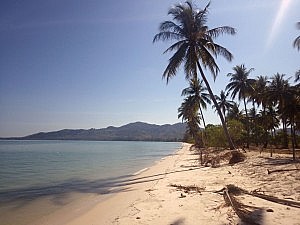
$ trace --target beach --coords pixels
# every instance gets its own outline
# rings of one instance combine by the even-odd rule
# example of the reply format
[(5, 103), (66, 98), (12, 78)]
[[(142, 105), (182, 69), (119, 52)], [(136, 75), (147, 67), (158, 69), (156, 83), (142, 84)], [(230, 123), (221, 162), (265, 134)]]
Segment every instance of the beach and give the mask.
[[(258, 190), (265, 194), (290, 201), (300, 202), (300, 177), (298, 169), (299, 163), (290, 164), (282, 163), (290, 158), (274, 154), (271, 160), (268, 153), (249, 152), (245, 161), (231, 166), (225, 163), (216, 168), (199, 166), (199, 155), (190, 150), (191, 145), (183, 144), (182, 148), (175, 153), (162, 159), (152, 166), (129, 178), (120, 180), (101, 201), (96, 199), (100, 197), (95, 196), (94, 204), (82, 210), (73, 207), (73, 212), (66, 210), (41, 219), (35, 224), (57, 224), (78, 225), (87, 224), (91, 225), (114, 224), (118, 225), (141, 224), (186, 224), (190, 225), (203, 224), (243, 224), (232, 208), (225, 203), (222, 192), (218, 192), (227, 185), (232, 184), (249, 191)], [(242, 195), (237, 198), (249, 207), (250, 215), (258, 224), (300, 224), (300, 208), (273, 202), (249, 195)], [(181, 187), (195, 187), (187, 190)], [(278, 172), (274, 171), (281, 169), (287, 170)]]

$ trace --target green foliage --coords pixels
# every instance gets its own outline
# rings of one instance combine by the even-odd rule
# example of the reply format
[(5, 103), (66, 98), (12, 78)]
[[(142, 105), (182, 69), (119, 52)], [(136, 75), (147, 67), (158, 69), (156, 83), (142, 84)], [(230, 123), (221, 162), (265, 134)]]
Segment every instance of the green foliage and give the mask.
[(231, 119), (233, 120), (228, 120), (227, 123), (228, 128), (230, 136), (231, 136), (232, 140), (236, 146), (242, 146), (247, 140), (246, 141), (247, 135), (247, 131), (246, 133), (245, 127), (243, 123), (237, 120)]
[(227, 140), (224, 134), (224, 130), (223, 130), (222, 126), (218, 125), (214, 125), (211, 124), (207, 125), (205, 132), (206, 136), (206, 145), (210, 147), (227, 147)]

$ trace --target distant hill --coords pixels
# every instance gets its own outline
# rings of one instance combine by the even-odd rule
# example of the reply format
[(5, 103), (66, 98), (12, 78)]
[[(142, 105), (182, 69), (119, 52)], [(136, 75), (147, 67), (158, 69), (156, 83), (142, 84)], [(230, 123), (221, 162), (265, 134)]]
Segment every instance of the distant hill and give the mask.
[(141, 122), (135, 122), (119, 127), (115, 127), (111, 126), (106, 128), (100, 129), (94, 129), (94, 128), (86, 130), (84, 129), (66, 129), (58, 131), (48, 132), (42, 132), (23, 137), (15, 138), (10, 138), (8, 139), (29, 140), (84, 140), (107, 141), (182, 141), (186, 130), (186, 124), (182, 123), (161, 125), (150, 124)]

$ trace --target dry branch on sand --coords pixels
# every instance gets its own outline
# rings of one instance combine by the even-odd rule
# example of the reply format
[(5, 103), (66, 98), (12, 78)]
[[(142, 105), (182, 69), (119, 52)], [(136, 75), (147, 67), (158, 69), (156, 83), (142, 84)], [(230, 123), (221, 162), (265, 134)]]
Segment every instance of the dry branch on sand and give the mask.
[(180, 185), (172, 184), (169, 186), (174, 187), (178, 190), (182, 191), (182, 190), (186, 193), (194, 192), (202, 194), (200, 193), (205, 190), (205, 187), (199, 187), (195, 185), (184, 186)]
[(236, 197), (237, 196), (242, 194), (246, 194), (249, 195), (280, 204), (286, 205), (292, 207), (300, 208), (300, 202), (292, 201), (283, 199), (279, 199), (279, 198), (259, 193), (255, 190), (255, 191), (250, 192), (241, 188), (237, 187), (233, 185), (227, 185), (227, 186), (220, 190), (215, 192), (216, 193), (222, 193), (222, 194), (227, 205), (231, 206), (240, 219), (248, 224), (254, 224), (252, 225), (259, 224), (254, 221), (255, 219), (251, 218), (251, 214), (254, 212), (250, 209), (259, 209), (259, 208), (246, 205), (240, 202)]

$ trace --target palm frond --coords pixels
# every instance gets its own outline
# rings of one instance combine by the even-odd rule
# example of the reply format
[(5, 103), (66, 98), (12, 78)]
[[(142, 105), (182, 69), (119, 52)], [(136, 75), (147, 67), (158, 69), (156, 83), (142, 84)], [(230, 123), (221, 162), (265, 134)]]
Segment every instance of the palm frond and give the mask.
[(163, 53), (164, 54), (168, 52), (170, 52), (174, 50), (178, 50), (181, 46), (181, 45), (186, 43), (186, 40), (183, 40), (179, 41), (175, 43), (165, 50)]
[(293, 45), (296, 49), (297, 47), (297, 50), (300, 50), (300, 36), (299, 36), (294, 40)]
[(175, 54), (169, 59), (169, 63), (163, 74), (163, 78), (166, 78), (168, 83), (170, 78), (176, 75), (176, 73), (179, 67), (184, 59), (186, 52), (187, 44), (182, 44)]
[(213, 39), (216, 38), (221, 35), (226, 34), (234, 35), (236, 34), (236, 30), (233, 28), (229, 26), (221, 26), (223, 27), (219, 27), (208, 30), (207, 32)]
[(224, 57), (224, 58), (230, 62), (231, 60), (232, 62), (233, 56), (231, 52), (230, 52), (225, 48), (219, 45), (214, 43), (214, 50), (216, 53), (216, 55), (220, 55)]
[(181, 40), (182, 38), (183, 37), (179, 34), (174, 32), (167, 31), (165, 32), (161, 32), (155, 35), (153, 39), (153, 43), (154, 43), (160, 40), (164, 41), (169, 40)]
[(212, 74), (214, 79), (215, 80), (219, 71), (220, 71), (218, 65), (216, 63), (214, 58), (211, 54), (205, 47), (206, 46), (200, 46), (199, 49), (199, 55), (198, 57), (202, 59), (201, 61), (205, 69), (207, 69), (208, 68)]

